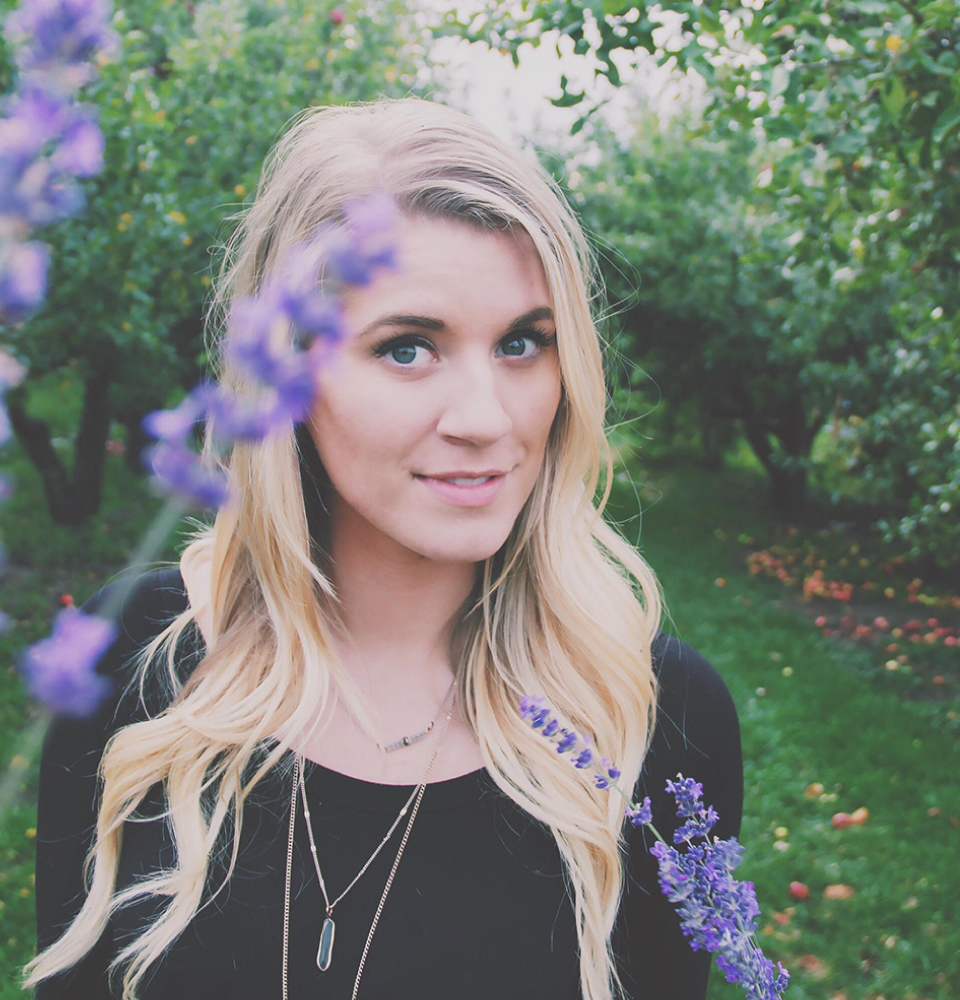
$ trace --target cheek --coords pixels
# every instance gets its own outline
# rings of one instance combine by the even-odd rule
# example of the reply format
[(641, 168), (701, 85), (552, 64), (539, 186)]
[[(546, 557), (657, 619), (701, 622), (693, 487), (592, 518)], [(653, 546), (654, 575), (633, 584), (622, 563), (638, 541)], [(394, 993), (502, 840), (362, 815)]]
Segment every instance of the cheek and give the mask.
[(356, 382), (345, 378), (340, 384), (321, 395), (313, 412), (314, 434), (318, 451), (335, 485), (339, 482), (344, 490), (359, 477), (373, 488), (377, 479), (395, 474), (397, 461), (407, 454), (417, 433), (413, 423), (415, 413), (405, 419), (403, 410), (382, 392), (370, 391), (370, 380)]
[(558, 371), (544, 373), (544, 377), (535, 384), (528, 386), (517, 402), (515, 425), (523, 428), (523, 436), (529, 440), (541, 443), (546, 441), (557, 413), (561, 397), (561, 383)]

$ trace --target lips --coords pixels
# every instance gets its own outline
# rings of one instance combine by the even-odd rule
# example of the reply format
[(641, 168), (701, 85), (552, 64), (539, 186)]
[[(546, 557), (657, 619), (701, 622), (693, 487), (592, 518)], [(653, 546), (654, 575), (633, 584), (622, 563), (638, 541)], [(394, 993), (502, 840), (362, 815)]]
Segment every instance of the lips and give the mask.
[(481, 483), (473, 485), (460, 485), (446, 481), (442, 478), (422, 476), (415, 474), (415, 478), (421, 481), (437, 498), (461, 507), (477, 507), (490, 503), (500, 493), (506, 477), (505, 473), (497, 475)]

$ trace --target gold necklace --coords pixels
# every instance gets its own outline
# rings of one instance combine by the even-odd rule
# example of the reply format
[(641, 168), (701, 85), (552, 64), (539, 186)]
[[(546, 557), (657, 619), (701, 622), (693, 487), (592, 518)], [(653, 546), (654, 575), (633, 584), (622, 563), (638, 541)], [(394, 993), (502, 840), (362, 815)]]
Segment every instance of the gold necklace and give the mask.
[(298, 788), (303, 798), (307, 830), (316, 871), (326, 906), (326, 915), (320, 935), (317, 954), (317, 967), (325, 972), (331, 965), (335, 926), (332, 917), (333, 908), (353, 886), (370, 865), (391, 835), (402, 817), (406, 814), (411, 801), (416, 800), (368, 935), (357, 973), (351, 1000), (356, 998), (365, 961), (375, 929), (427, 785), (427, 779), (442, 744), (452, 713), (452, 709), (446, 715), (437, 744), (423, 777), (378, 847), (344, 891), (330, 904), (319, 864), (306, 797), (303, 775), (303, 756), (296, 752), (294, 760), (285, 884), (283, 941), (282, 998), (287, 1000), (290, 899), (293, 847)]

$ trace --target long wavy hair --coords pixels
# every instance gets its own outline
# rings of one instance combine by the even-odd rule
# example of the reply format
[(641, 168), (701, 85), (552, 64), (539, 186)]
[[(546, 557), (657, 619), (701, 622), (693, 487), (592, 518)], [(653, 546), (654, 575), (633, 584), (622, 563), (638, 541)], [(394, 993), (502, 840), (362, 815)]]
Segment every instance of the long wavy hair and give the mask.
[[(633, 790), (652, 739), (658, 687), (650, 650), (664, 609), (658, 579), (643, 558), (602, 516), (612, 485), (613, 455), (605, 430), (606, 390), (602, 344), (590, 307), (602, 294), (594, 253), (558, 185), (532, 156), (505, 143), (472, 117), (433, 101), (404, 97), (336, 107), (312, 107), (299, 114), (267, 157), (253, 202), (236, 213), (205, 319), (205, 333), (219, 382), (242, 399), (257, 388), (225, 359), (230, 304), (276, 274), (286, 251), (323, 225), (342, 226), (344, 202), (379, 189), (391, 193), (403, 213), (460, 222), (487, 231), (523, 230), (531, 237), (545, 272), (556, 320), (562, 391), (539, 478), (501, 549), (484, 560), (458, 618), (448, 649), (461, 711), (478, 742), (485, 766), (503, 793), (552, 831), (560, 853), (577, 926), (584, 1000), (609, 1000), (624, 993), (610, 941), (625, 881), (624, 799), (594, 786), (519, 716), (517, 703), (524, 693), (543, 693), (562, 723), (587, 735), (620, 765), (624, 790)], [(322, 732), (328, 708), (341, 700), (375, 740), (364, 698), (335, 652), (332, 636), (343, 625), (329, 570), (329, 525), (322, 496), (329, 485), (307, 429), (300, 423), (256, 443), (236, 442), (228, 459), (219, 457), (208, 424), (202, 460), (225, 473), (235, 501), (219, 509), (211, 525), (195, 521), (180, 566), (207, 565), (211, 633), (195, 670), (181, 683), (174, 659), (182, 633), (197, 617), (190, 605), (136, 654), (133, 681), (160, 680), (168, 697), (161, 710), (112, 733), (101, 758), (97, 831), (83, 868), (87, 894), (82, 908), (63, 934), (24, 968), (25, 987), (76, 964), (97, 941), (115, 911), (141, 897), (166, 899), (158, 917), (114, 956), (109, 970), (115, 984), (122, 971), (123, 1000), (134, 1000), (138, 983), (198, 912), (212, 857), (230, 858), (223, 890), (237, 862), (244, 799), (269, 770), (293, 765), (289, 751), (301, 735)], [(176, 845), (175, 865), (117, 891), (116, 876), (124, 824), (158, 781), (165, 794), (163, 815)]]

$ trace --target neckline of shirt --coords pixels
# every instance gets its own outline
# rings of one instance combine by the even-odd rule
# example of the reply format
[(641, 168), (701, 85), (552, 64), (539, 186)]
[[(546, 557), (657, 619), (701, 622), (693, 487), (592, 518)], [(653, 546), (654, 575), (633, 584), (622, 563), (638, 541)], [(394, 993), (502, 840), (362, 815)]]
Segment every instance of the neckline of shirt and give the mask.
[[(304, 779), (308, 795), (356, 810), (384, 814), (397, 813), (414, 791), (416, 784), (403, 785), (374, 782), (337, 771), (307, 758)], [(419, 811), (429, 813), (476, 802), (486, 789), (499, 789), (485, 766), (452, 778), (427, 783)], [(171, 567), (185, 606), (189, 603), (186, 588), (178, 564)]]
[[(375, 782), (339, 772), (307, 758), (304, 776), (308, 799), (324, 800), (359, 811), (396, 815), (417, 788), (416, 784), (399, 785)], [(486, 790), (498, 788), (485, 766), (473, 771), (452, 778), (426, 783), (419, 812), (431, 813), (477, 802)]]

